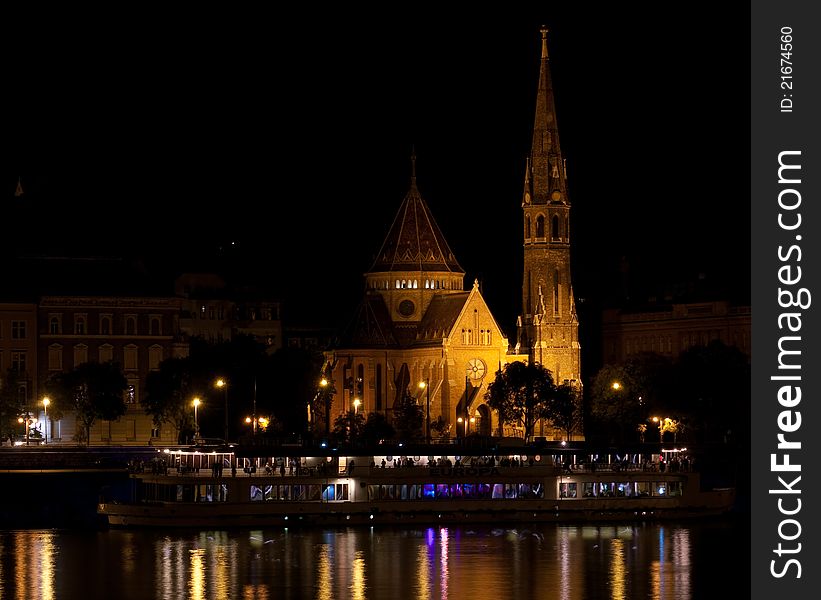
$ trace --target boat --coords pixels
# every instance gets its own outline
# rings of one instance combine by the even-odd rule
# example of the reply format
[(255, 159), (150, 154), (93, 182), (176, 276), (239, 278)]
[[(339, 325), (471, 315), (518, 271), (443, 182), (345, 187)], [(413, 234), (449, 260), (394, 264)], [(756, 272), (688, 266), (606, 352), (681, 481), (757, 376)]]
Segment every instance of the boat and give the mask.
[(507, 452), (457, 454), (465, 449), (424, 449), (429, 455), (350, 452), (317, 452), (296, 448), (275, 450), (277, 456), (242, 456), (236, 450), (165, 449), (152, 459), (131, 465), (129, 496), (99, 503), (96, 510), (110, 527), (273, 527), (277, 526), (433, 523), (620, 521), (648, 520), (718, 515), (732, 510), (736, 491), (731, 487), (702, 489), (700, 473), (687, 464), (687, 459), (665, 459), (665, 455), (614, 454), (557, 454), (547, 450), (520, 448)]

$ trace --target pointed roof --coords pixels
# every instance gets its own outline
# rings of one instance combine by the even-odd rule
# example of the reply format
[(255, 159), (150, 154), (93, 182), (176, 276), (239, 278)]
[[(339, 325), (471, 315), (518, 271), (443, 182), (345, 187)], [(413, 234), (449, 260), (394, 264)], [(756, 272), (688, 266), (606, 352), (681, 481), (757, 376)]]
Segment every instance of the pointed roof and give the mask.
[(386, 237), (369, 272), (404, 271), (424, 271), (464, 273), (447, 243), (429, 208), (417, 189), (415, 166), (416, 157), (413, 153), (411, 184)]
[(533, 203), (543, 204), (549, 202), (568, 202), (565, 167), (560, 145), (552, 80), (549, 65), (547, 42), (548, 27), (543, 26), (540, 30), (542, 37), (540, 74), (537, 97), (531, 155)]
[(381, 295), (368, 292), (358, 307), (354, 317), (342, 333), (339, 340), (342, 347), (397, 347), (399, 344), (395, 335), (389, 311)]

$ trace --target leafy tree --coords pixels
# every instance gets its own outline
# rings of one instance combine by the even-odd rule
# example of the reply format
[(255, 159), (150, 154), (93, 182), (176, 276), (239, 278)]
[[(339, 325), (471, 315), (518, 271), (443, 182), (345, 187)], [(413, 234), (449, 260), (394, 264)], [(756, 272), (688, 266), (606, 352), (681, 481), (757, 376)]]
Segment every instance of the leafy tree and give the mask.
[(9, 436), (13, 436), (18, 426), (17, 419), (24, 407), (21, 406), (18, 393), (20, 377), (14, 369), (8, 369), (5, 379), (0, 378), (0, 439), (5, 439)]
[(161, 362), (158, 370), (149, 373), (146, 380), (146, 388), (141, 403), (147, 414), (152, 415), (154, 424), (159, 427), (163, 423), (172, 425), (178, 433), (178, 443), (182, 443), (194, 433), (193, 415), (189, 406), (189, 401), (195, 394), (193, 385), (192, 362), (190, 358), (169, 358)]
[(357, 411), (351, 410), (346, 413), (338, 416), (334, 421), (333, 434), (338, 442), (350, 444), (360, 439), (365, 426), (365, 416)]
[(399, 400), (394, 406), (393, 421), (393, 425), (396, 430), (396, 435), (400, 441), (409, 441), (423, 437), (424, 412), (422, 407), (406, 388)]
[(623, 443), (627, 441), (629, 431), (631, 436), (637, 431), (637, 425), (644, 420), (636, 383), (630, 371), (623, 366), (605, 365), (596, 375), (590, 387), (589, 403), (590, 413), (596, 424), (599, 434), (607, 438), (607, 443)]
[(332, 378), (322, 376), (315, 387), (315, 392), (313, 397), (310, 401), (310, 409), (314, 419), (313, 426), (315, 435), (324, 429), (326, 435), (330, 435), (331, 411), (334, 399), (337, 392), (335, 382)]
[(90, 438), (90, 430), (96, 420), (115, 420), (126, 413), (126, 405), (123, 395), (127, 385), (127, 381), (118, 364), (109, 361), (105, 363), (89, 362), (81, 364), (69, 371), (58, 373), (49, 378), (45, 386), (52, 402), (49, 410), (53, 418), (58, 419), (66, 412), (73, 411), (80, 426), (75, 434), (76, 441), (87, 444)]
[(452, 428), (452, 424), (447, 421), (443, 415), (439, 415), (437, 418), (431, 421), (431, 430), (436, 433), (440, 437), (446, 437), (449, 435)]
[(675, 365), (676, 392), (674, 396), (675, 404), (673, 414), (681, 416), (681, 425), (687, 427), (688, 437), (691, 433), (699, 442), (733, 442), (746, 444), (749, 431), (750, 365), (746, 356), (736, 348), (715, 340), (705, 346), (697, 346), (683, 351)]
[(583, 428), (583, 417), (581, 397), (577, 387), (568, 383), (564, 383), (555, 389), (555, 392), (547, 407), (547, 414), (553, 425), (557, 428), (563, 431), (567, 440), (570, 440), (574, 432), (580, 432)]
[(361, 435), (363, 442), (370, 444), (377, 444), (382, 441), (394, 438), (396, 432), (394, 428), (388, 421), (384, 414), (377, 412), (368, 413)]
[(555, 387), (551, 372), (538, 363), (524, 363), (519, 360), (505, 365), (501, 371), (497, 371), (496, 378), (490, 385), (484, 397), (488, 405), (499, 413), (500, 426), (506, 424), (524, 426), (526, 440), (532, 435), (535, 424), (538, 419), (549, 418), (549, 408), (555, 393)]

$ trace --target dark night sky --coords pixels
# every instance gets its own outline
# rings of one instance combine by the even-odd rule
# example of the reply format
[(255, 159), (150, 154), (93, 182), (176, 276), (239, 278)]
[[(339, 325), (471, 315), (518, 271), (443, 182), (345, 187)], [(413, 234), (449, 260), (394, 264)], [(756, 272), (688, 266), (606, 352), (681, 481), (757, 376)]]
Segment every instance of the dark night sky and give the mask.
[[(547, 5), (534, 15), (500, 11), (453, 16), (395, 4), (389, 13), (286, 15), (214, 13), (157, 19), (133, 16), (126, 27), (75, 30), (56, 40), (33, 33), (12, 51), (11, 71), (4, 78), (14, 92), (5, 130), (4, 201), (4, 254), (66, 253), (143, 255), (149, 264), (172, 265), (192, 256), (202, 258), (230, 239), (238, 241), (246, 265), (255, 265), (292, 305), (328, 312), (331, 323), (344, 321), (361, 295), (363, 274), (380, 245), (409, 184), (411, 147), (416, 146), (419, 187), (467, 275), (466, 284), (480, 276), (486, 297), (504, 329), (511, 333), (520, 298), (521, 274), (520, 204), (524, 163), (529, 148), (538, 73), (539, 25), (547, 24), (562, 147), (567, 160), (574, 232), (574, 285), (576, 294), (597, 307), (618, 288), (620, 256), (627, 256), (636, 280), (676, 279), (700, 272), (745, 292), (749, 289), (748, 92), (749, 8), (739, 12), (713, 5), (644, 9), (623, 4), (595, 9), (587, 3), (570, 9)], [(22, 199), (12, 197), (18, 174), (27, 190)]]

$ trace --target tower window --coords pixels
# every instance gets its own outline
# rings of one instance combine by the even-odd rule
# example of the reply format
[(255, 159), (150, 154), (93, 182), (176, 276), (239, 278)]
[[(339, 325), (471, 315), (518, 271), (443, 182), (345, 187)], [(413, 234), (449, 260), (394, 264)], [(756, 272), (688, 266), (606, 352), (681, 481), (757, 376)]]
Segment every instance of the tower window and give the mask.
[(558, 239), (561, 237), (559, 227), (559, 220), (558, 216), (554, 215), (552, 219), (552, 239)]
[(530, 217), (528, 214), (525, 218), (525, 238), (530, 238), (531, 236), (531, 222)]
[(545, 238), (545, 219), (543, 215), (539, 215), (537, 218), (536, 229), (536, 238)]

